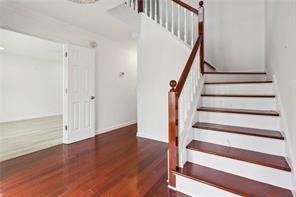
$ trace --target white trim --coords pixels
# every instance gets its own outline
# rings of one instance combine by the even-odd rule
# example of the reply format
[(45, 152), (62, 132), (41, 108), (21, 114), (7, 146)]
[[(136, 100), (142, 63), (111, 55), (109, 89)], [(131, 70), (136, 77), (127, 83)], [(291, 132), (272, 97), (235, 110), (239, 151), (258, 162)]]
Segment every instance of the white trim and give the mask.
[(137, 137), (145, 138), (148, 139), (157, 141), (162, 142), (168, 143), (167, 139), (155, 138), (155, 135), (147, 135), (146, 131), (145, 133), (141, 132), (138, 131), (137, 133)]
[(286, 155), (288, 156), (287, 161), (292, 169), (293, 176), (292, 174), (291, 178), (292, 186), (294, 186), (293, 191), (294, 189), (294, 196), (296, 196), (295, 194), (296, 188), (296, 166), (295, 168), (296, 163), (296, 159), (291, 150), (293, 150), (292, 148), (292, 144), (290, 140), (291, 139), (290, 132), (288, 132), (286, 114), (284, 110), (282, 98), (280, 94), (280, 92), (277, 80), (276, 75), (272, 75), (273, 80), (274, 84), (274, 89), (276, 97), (277, 107), (280, 114), (280, 122), (281, 130), (285, 137), (285, 143)]
[(137, 120), (131, 120), (133, 121), (123, 122), (125, 123), (120, 123), (120, 124), (105, 128), (101, 129), (100, 128), (97, 132), (96, 130), (96, 135), (102, 134), (108, 132), (124, 127), (132, 125), (137, 123)]

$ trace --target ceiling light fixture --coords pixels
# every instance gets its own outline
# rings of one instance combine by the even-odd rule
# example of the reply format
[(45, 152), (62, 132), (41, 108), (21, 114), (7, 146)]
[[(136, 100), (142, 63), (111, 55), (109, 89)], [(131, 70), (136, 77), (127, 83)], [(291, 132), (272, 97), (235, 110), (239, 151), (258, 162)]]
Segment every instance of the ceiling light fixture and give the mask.
[(68, 0), (75, 3), (84, 4), (90, 4), (95, 3), (99, 0)]
[(0, 50), (3, 51), (5, 50), (5, 48), (0, 46)]

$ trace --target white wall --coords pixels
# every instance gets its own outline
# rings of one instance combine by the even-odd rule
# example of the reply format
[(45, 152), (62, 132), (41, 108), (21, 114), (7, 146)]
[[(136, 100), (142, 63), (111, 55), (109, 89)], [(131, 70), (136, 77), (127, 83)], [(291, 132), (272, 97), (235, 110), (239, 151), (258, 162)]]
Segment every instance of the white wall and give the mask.
[(283, 120), (282, 124), (287, 140), (287, 151), (293, 166), (294, 180), (295, 191), (296, 189), (296, 121), (296, 79), (295, 75), (296, 71), (296, 61), (295, 57), (296, 49), (296, 0), (266, 0), (266, 7), (266, 54), (267, 70), (270, 77), (275, 77), (280, 97), (281, 116)]
[[(99, 133), (105, 132), (106, 130), (110, 130), (117, 126), (123, 126), (126, 124), (136, 122), (137, 106), (137, 49), (126, 49), (120, 48), (114, 43), (108, 43), (98, 52), (98, 63), (99, 67), (97, 71), (97, 94), (99, 98), (97, 101), (97, 125), (99, 125)], [(124, 72), (125, 76), (120, 76), (120, 72)]]
[(191, 50), (187, 47), (173, 35), (157, 24), (146, 16), (142, 14), (141, 25), (141, 32), (138, 45), (138, 136), (166, 142), (168, 141), (168, 92), (170, 88), (169, 83), (170, 80), (178, 80), (190, 54)]
[[(109, 128), (113, 128), (117, 126), (136, 121), (136, 100), (135, 91), (136, 85), (135, 81), (136, 77), (136, 65), (135, 61), (130, 61), (129, 58), (125, 58), (124, 55), (133, 54), (130, 56), (136, 56), (135, 51), (130, 49), (130, 47), (125, 47), (101, 36), (96, 33), (92, 33), (52, 18), (45, 16), (17, 6), (6, 1), (0, 1), (0, 26), (9, 29), (33, 35), (63, 43), (70, 43), (82, 45), (87, 45), (90, 40), (97, 41), (98, 47), (96, 50), (96, 120), (96, 127), (97, 131), (105, 131)], [(126, 77), (122, 79), (119, 79), (119, 71), (126, 71)], [(112, 89), (108, 87), (114, 87)], [(122, 91), (123, 87), (125, 91)]]
[(59, 61), (54, 60), (38, 59), (35, 57), (30, 57), (2, 52), (0, 55), (0, 69), (2, 73), (0, 80), (2, 85), (1, 90), (2, 99), (0, 122), (7, 122), (35, 118), (43, 117), (62, 114), (62, 98), (63, 100), (62, 92), (63, 82), (62, 75), (63, 77), (62, 56)]
[[(265, 11), (264, 0), (204, 0), (205, 12), (205, 59), (212, 64), (216, 66), (219, 70), (244, 71), (264, 71), (265, 67)], [(197, 9), (199, 1), (193, 0), (183, 0)]]

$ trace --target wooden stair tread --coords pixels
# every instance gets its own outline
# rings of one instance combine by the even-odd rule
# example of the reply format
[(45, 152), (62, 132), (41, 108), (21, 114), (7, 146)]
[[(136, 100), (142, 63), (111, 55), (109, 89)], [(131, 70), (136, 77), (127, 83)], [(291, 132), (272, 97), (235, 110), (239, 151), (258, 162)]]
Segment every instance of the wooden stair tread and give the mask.
[(243, 94), (245, 95), (237, 94), (203, 94), (200, 96), (205, 97), (236, 97), (251, 98), (274, 98), (277, 96), (273, 95), (247, 95)]
[(206, 153), (220, 156), (238, 160), (247, 162), (260, 165), (290, 172), (291, 170), (285, 158), (281, 156), (279, 156), (268, 154), (253, 151), (236, 148), (205, 142), (194, 140), (186, 147), (189, 149)]
[(277, 139), (284, 140), (284, 138), (282, 135), (279, 131), (271, 130), (259, 129), (243, 127), (233, 126), (217, 124), (208, 123), (198, 122), (193, 125), (194, 128), (204, 129), (207, 130), (211, 130), (215, 131), (231, 133), (238, 134), (255, 136), (259, 137), (263, 137)]
[(232, 74), (247, 75), (266, 75), (266, 72), (204, 72), (204, 74)]
[(228, 173), (199, 165), (187, 162), (182, 169), (178, 167), (176, 174), (210, 185), (235, 194), (244, 196), (261, 197), (265, 196), (272, 197), (291, 197), (293, 196), (291, 191), (287, 189), (260, 182)]
[(239, 81), (237, 82), (206, 82), (205, 85), (218, 85), (222, 84), (220, 85), (227, 84), (255, 84), (270, 83), (274, 83), (271, 81)]
[(279, 113), (275, 111), (270, 110), (255, 110), (237, 109), (225, 108), (207, 107), (201, 107), (197, 109), (199, 110), (198, 111), (214, 112), (221, 113), (231, 113), (242, 114), (257, 115), (274, 116), (279, 116)]

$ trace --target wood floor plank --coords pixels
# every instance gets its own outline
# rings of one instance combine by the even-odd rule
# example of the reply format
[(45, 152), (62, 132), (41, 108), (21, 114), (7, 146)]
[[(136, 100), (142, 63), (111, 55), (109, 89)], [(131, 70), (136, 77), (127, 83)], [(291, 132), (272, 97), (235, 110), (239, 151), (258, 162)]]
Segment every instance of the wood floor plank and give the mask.
[(225, 125), (209, 123), (199, 122), (198, 122), (193, 125), (194, 128), (204, 129), (210, 131), (214, 131), (231, 133), (238, 134), (254, 136), (261, 137), (271, 138), (275, 139), (284, 140), (284, 138), (282, 134), (278, 131), (273, 130), (269, 130), (250, 128), (242, 127)]
[(99, 135), (94, 138), (75, 143), (70, 145), (60, 145), (6, 161), (0, 163), (0, 196), (12, 196), (16, 197), (31, 196), (50, 196), (54, 197), (59, 196), (106, 196), (110, 197), (127, 196), (168, 196), (185, 197), (186, 195), (168, 189), (167, 178), (167, 144), (151, 140), (136, 137), (137, 128), (136, 124), (104, 134)]
[(285, 158), (281, 156), (279, 156), (268, 154), (253, 151), (236, 148), (224, 146), (216, 144), (205, 142), (194, 140), (186, 147), (189, 149), (206, 153), (220, 156), (238, 160), (247, 162), (264, 166), (282, 170), (291, 172), (291, 170)]
[(265, 196), (272, 197), (291, 197), (293, 196), (290, 190), (263, 183), (249, 179), (210, 168), (203, 166), (187, 162), (182, 170), (180, 167), (176, 173), (176, 174), (187, 177), (200, 182), (216, 187), (226, 191), (234, 193), (238, 195), (244, 196), (261, 197)]

